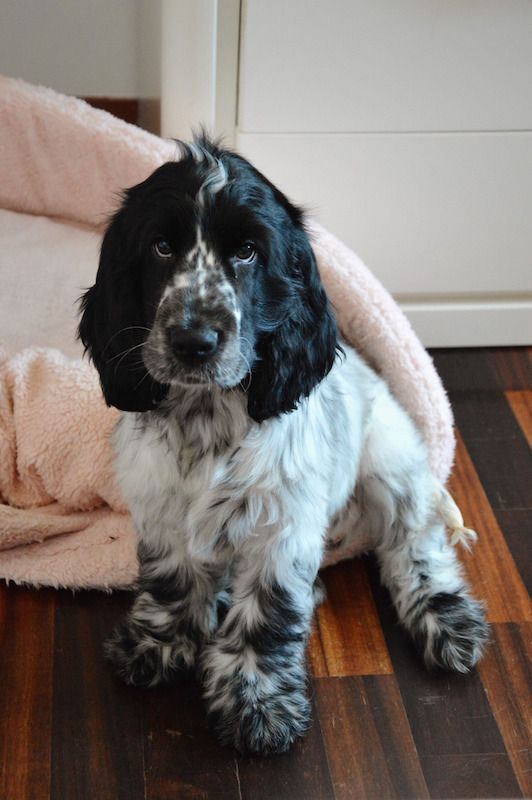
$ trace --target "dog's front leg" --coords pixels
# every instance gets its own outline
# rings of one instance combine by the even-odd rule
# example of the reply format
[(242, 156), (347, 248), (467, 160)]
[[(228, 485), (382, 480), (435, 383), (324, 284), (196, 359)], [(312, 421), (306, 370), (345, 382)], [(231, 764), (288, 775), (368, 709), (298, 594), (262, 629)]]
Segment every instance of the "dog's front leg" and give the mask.
[(286, 530), (269, 540), (266, 532), (252, 535), (237, 560), (233, 583), (233, 602), (214, 640), (205, 648), (202, 658), (208, 715), (215, 733), (222, 743), (234, 745), (239, 751), (265, 754), (285, 751), (295, 739), (303, 735), (310, 722), (310, 705), (305, 693), (306, 683), (305, 651), (314, 604), (313, 586), (321, 555), (320, 544), (308, 547), (309, 541), (299, 546), (304, 537), (303, 531), (287, 535)]
[(106, 643), (106, 654), (112, 662), (116, 673), (129, 684), (140, 686), (153, 686), (172, 683), (193, 670), (199, 650), (216, 626), (216, 593), (219, 588), (220, 571), (216, 565), (193, 562), (184, 553), (167, 553), (165, 557), (141, 543), (139, 547), (140, 577), (139, 591), (129, 614)]

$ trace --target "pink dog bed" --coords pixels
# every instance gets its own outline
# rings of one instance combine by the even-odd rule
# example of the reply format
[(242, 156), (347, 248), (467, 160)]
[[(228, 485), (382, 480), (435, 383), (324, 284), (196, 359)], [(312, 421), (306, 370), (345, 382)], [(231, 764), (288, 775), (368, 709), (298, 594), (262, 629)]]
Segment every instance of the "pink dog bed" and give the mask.
[[(2, 276), (0, 382), (0, 578), (37, 585), (109, 588), (131, 585), (137, 573), (132, 523), (115, 486), (108, 436), (118, 413), (104, 405), (94, 368), (81, 360), (74, 339), (75, 325), (73, 301), (95, 277), (99, 235), (107, 217), (117, 207), (119, 191), (142, 180), (161, 163), (177, 158), (176, 146), (69, 97), (16, 80), (0, 77), (0, 161), (3, 167), (0, 188), (0, 269)], [(416, 423), (428, 445), (433, 472), (444, 483), (453, 461), (454, 441), (450, 407), (434, 366), (397, 305), (355, 254), (314, 221), (309, 228), (322, 277), (344, 335), (383, 376), (398, 399)], [(362, 546), (347, 542), (334, 553), (334, 561), (354, 555)]]

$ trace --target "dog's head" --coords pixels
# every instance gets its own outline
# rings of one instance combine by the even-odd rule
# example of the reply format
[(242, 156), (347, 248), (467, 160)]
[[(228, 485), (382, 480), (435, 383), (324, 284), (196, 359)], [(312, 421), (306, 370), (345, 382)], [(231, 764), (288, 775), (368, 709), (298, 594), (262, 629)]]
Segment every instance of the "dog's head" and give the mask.
[(79, 336), (98, 369), (106, 402), (123, 410), (142, 411), (156, 408), (173, 384), (189, 385), (208, 384), (226, 388), (242, 387), (247, 393), (249, 414), (258, 421), (292, 410), (325, 377), (333, 363), (337, 346), (336, 325), (318, 274), (315, 258), (303, 225), (302, 212), (243, 158), (203, 138), (183, 147), (183, 159), (162, 165), (144, 182), (126, 191), (121, 209), (115, 214), (104, 236), (96, 282), (82, 298)]

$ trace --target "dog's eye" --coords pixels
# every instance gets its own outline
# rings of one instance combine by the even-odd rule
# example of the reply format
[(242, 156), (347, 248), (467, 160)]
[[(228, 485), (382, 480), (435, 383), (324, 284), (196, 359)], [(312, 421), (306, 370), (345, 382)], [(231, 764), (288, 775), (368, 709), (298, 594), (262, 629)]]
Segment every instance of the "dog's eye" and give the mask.
[(239, 261), (246, 263), (251, 263), (255, 259), (256, 253), (256, 249), (254, 243), (250, 241), (246, 241), (235, 251), (234, 257)]
[(157, 256), (164, 259), (170, 259), (173, 255), (172, 249), (167, 241), (163, 239), (158, 239), (153, 243), (153, 248)]

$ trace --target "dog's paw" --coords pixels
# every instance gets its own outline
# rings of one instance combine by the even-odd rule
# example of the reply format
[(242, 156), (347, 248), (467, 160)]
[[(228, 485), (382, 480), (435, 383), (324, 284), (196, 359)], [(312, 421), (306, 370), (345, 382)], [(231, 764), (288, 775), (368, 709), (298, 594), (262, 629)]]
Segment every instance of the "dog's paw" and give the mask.
[(150, 687), (173, 684), (186, 677), (194, 668), (196, 646), (182, 637), (178, 642), (164, 643), (156, 640), (148, 634), (126, 622), (117, 627), (104, 646), (105, 655), (112, 663), (116, 675), (129, 685)]
[(208, 704), (209, 723), (220, 744), (233, 746), (242, 754), (268, 755), (286, 752), (295, 740), (303, 736), (309, 727), (311, 714), (310, 704), (303, 691), (287, 691), (261, 698), (253, 682), (242, 678), (239, 682), (238, 690), (234, 685), (224, 701)]
[(486, 621), (484, 609), (481, 603), (466, 595), (441, 592), (430, 597), (425, 607), (416, 620), (412, 631), (415, 642), (429, 668), (440, 668), (465, 673), (472, 669), (481, 657), (488, 640), (489, 627)]
[(305, 693), (305, 670), (298, 666), (287, 667), (285, 674), (281, 676), (275, 672), (249, 671), (239, 667), (227, 669), (228, 663), (217, 659), (215, 651), (209, 648), (211, 664), (204, 671), (205, 696), (210, 727), (221, 744), (234, 746), (241, 754), (253, 754), (268, 755), (287, 751), (294, 741), (304, 735), (310, 725), (311, 707)]

